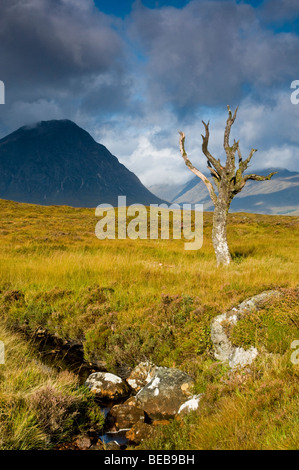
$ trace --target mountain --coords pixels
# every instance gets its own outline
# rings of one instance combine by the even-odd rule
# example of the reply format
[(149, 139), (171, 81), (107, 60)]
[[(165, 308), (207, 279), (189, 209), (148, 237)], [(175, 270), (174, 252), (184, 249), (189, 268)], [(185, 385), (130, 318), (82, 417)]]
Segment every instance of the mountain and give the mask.
[(70, 120), (42, 121), (33, 126), (24, 126), (0, 140), (0, 198), (23, 202), (47, 205), (68, 205), (76, 207), (95, 207), (102, 203), (117, 205), (119, 195), (126, 195), (128, 204), (137, 203), (148, 205), (152, 203), (162, 203), (161, 199), (152, 194), (141, 182), (134, 173), (130, 171), (113, 156), (105, 146), (98, 143), (92, 138), (90, 134)]
[[(290, 171), (283, 168), (269, 168), (261, 170), (255, 170), (254, 173), (266, 175), (277, 170), (277, 174), (273, 176), (271, 180), (262, 182), (252, 181), (248, 181), (246, 185), (240, 193), (233, 199), (230, 210), (233, 212), (247, 212), (267, 214), (298, 214), (299, 208), (299, 173)], [(193, 204), (200, 203), (204, 204), (204, 210), (213, 210), (213, 205), (211, 201), (207, 190), (204, 184), (199, 178), (195, 176), (186, 183), (181, 185), (167, 185), (167, 187), (160, 185), (155, 185), (148, 188), (157, 196), (162, 197), (170, 202), (179, 204), (188, 203)]]

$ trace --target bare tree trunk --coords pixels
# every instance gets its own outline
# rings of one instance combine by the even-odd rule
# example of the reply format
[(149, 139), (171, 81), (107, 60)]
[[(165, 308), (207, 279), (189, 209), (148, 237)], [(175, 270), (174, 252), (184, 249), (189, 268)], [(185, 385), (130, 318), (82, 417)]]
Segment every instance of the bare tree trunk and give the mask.
[(229, 207), (229, 203), (223, 199), (219, 198), (215, 206), (213, 218), (212, 240), (216, 258), (217, 266), (222, 265), (227, 265), (231, 262), (231, 257), (228, 246), (227, 239), (227, 219)]

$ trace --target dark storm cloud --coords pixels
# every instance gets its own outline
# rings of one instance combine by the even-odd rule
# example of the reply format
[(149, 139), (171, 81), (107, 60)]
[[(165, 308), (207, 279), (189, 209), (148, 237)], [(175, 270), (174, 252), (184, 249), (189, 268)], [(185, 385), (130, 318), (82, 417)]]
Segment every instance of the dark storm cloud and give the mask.
[[(30, 111), (33, 119), (35, 107), (37, 120), (48, 110), (55, 110), (54, 114), (68, 112), (72, 106), (70, 99), (76, 106), (84, 98), (88, 104), (88, 94), (100, 90), (99, 77), (104, 77), (103, 82), (110, 82), (110, 86), (105, 88), (105, 101), (109, 107), (109, 92), (113, 100), (117, 89), (119, 98), (119, 106), (123, 106), (127, 96), (127, 91), (122, 93), (125, 72), (123, 43), (120, 37), (115, 31), (109, 17), (98, 11), (90, 0), (1, 0), (0, 32), (0, 63), (1, 79), (6, 83), (8, 119), (13, 120), (17, 105), (22, 110), (27, 103), (33, 105)], [(113, 81), (108, 77), (113, 76)], [(51, 101), (55, 101), (55, 107)], [(39, 101), (40, 107), (36, 106)]]
[(264, 19), (268, 21), (274, 21), (279, 23), (283, 22), (287, 20), (289, 21), (293, 21), (297, 18), (298, 20), (299, 12), (299, 5), (298, 0), (266, 0), (262, 6), (261, 12)]
[[(276, 34), (268, 28), (263, 27), (261, 18), (267, 16), (269, 1), (259, 11), (247, 4), (237, 4), (233, 1), (213, 1), (193, 0), (184, 8), (167, 7), (156, 9), (149, 9), (136, 2), (131, 17), (124, 21), (101, 13), (90, 0), (2, 0), (0, 23), (0, 78), (6, 83), (6, 100), (8, 105), (5, 109), (6, 122), (19, 126), (26, 117), (34, 120), (67, 117), (74, 118), (78, 113), (100, 115), (123, 112), (145, 116), (164, 106), (179, 117), (194, 116), (202, 106), (225, 106), (228, 102), (233, 106), (249, 94), (265, 100), (264, 89), (278, 87), (296, 78), (299, 37), (294, 34)], [(295, 3), (290, 0), (285, 0), (280, 3), (286, 16), (295, 9)], [(0, 117), (3, 123), (4, 110), (0, 109)]]
[(132, 83), (129, 77), (127, 77), (121, 70), (117, 73), (100, 76), (85, 82), (85, 86), (88, 91), (81, 102), (81, 107), (84, 112), (100, 112), (101, 109), (105, 109), (105, 111), (113, 113), (122, 110), (128, 106), (131, 96), (131, 89)]
[(168, 104), (175, 110), (184, 114), (196, 109), (200, 105), (221, 105), (236, 103), (249, 93), (261, 93), (269, 87), (280, 86), (296, 77), (298, 60), (299, 38), (293, 34), (276, 34), (269, 29), (263, 28), (254, 8), (245, 4), (237, 4), (232, 1), (193, 1), (182, 10), (171, 8), (152, 10), (141, 7), (135, 8), (131, 25), (131, 36), (138, 42), (148, 60), (144, 68), (144, 73), (147, 78), (150, 98), (158, 107), (162, 104)]
[[(0, 0), (0, 79), (6, 84), (6, 104), (0, 106), (0, 138), (20, 126), (41, 120), (70, 118), (89, 131), (146, 183), (184, 178), (187, 170), (179, 154), (177, 128), (186, 131), (189, 156), (200, 156), (202, 126), (201, 119), (211, 121), (211, 149), (218, 157), (222, 156), (223, 129), (227, 116), (226, 105), (240, 105), (233, 137), (240, 138), (245, 154), (253, 146), (259, 149), (256, 159), (258, 166), (275, 165), (276, 160), (292, 169), (298, 166), (298, 138), (299, 107), (290, 103), (291, 82), (299, 78), (297, 73), (299, 38), (294, 32), (285, 33), (297, 14), (297, 0), (265, 1), (257, 8), (233, 0), (217, 1), (192, 0), (183, 8), (168, 7), (149, 9), (136, 0), (131, 14), (124, 18), (102, 14), (95, 6), (93, 0)], [(200, 163), (205, 169), (205, 160)]]
[(4, 79), (13, 80), (20, 79), (16, 74), (22, 72), (23, 85), (35, 83), (40, 84), (58, 82), (62, 79), (73, 77), (74, 74), (83, 75), (89, 73), (102, 73), (108, 70), (116, 59), (121, 53), (121, 43), (119, 38), (107, 24), (107, 18), (91, 6), (92, 2), (81, 2), (85, 7), (81, 8), (79, 2), (63, 0), (2, 0), (1, 5), (0, 30), (1, 68)]

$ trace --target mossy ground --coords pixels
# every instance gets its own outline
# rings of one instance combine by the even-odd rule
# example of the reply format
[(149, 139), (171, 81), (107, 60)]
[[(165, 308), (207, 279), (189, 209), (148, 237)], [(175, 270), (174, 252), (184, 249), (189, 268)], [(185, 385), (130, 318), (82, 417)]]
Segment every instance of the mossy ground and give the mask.
[[(180, 367), (195, 377), (197, 392), (224, 385), (220, 379), (226, 380), (226, 368), (211, 359), (210, 319), (249, 297), (267, 289), (280, 288), (286, 291), (285, 300), (241, 321), (233, 331), (233, 343), (246, 347), (254, 344), (281, 356), (280, 370), (287, 406), (293, 413), (295, 405), (293, 395), (288, 395), (289, 377), (295, 377), (299, 368), (290, 362), (290, 343), (298, 338), (298, 300), (294, 290), (298, 284), (298, 217), (245, 214), (229, 214), (228, 238), (233, 260), (230, 266), (217, 268), (211, 243), (212, 213), (204, 213), (204, 243), (200, 251), (185, 251), (182, 240), (98, 240), (94, 233), (97, 220), (92, 209), (78, 209), (54, 206), (46, 207), (1, 201), (0, 252), (1, 263), (0, 278), (0, 309), (5, 328), (11, 328), (17, 324), (34, 329), (41, 326), (60, 336), (82, 342), (87, 359), (105, 360), (111, 370), (122, 364), (133, 366), (142, 360), (150, 360), (159, 365)], [(159, 441), (160, 448), (185, 448), (192, 443), (193, 448), (242, 448), (245, 443), (226, 435), (225, 426), (234, 428), (233, 408), (237, 419), (243, 408), (245, 415), (240, 415), (245, 435), (248, 428), (249, 441), (254, 446), (253, 434), (255, 423), (249, 408), (258, 396), (258, 382), (245, 381), (241, 400), (237, 387), (232, 386), (231, 395), (235, 401), (215, 399), (217, 413), (197, 415), (188, 418), (186, 423), (172, 423), (169, 431), (163, 426), (163, 437)], [(261, 376), (272, 377), (269, 371), (276, 372), (271, 361), (260, 365)], [(183, 426), (180, 436), (187, 436), (185, 440), (170, 438), (172, 426)], [(262, 433), (259, 446), (264, 448), (275, 443)], [(221, 427), (225, 407), (231, 403), (231, 414)], [(272, 416), (273, 408), (265, 403), (264, 416)], [(198, 430), (207, 428), (204, 442), (199, 439)], [(286, 439), (277, 439), (277, 446), (286, 446)], [(273, 433), (279, 434), (279, 428), (273, 428)], [(291, 421), (290, 427), (298, 423)], [(283, 426), (282, 435), (287, 433)]]

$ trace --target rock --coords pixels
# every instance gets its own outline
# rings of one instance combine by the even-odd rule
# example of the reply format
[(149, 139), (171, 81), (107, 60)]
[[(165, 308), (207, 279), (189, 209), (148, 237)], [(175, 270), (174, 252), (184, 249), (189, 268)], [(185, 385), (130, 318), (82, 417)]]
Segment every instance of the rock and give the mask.
[(126, 433), (126, 437), (129, 441), (130, 444), (139, 445), (142, 441), (143, 440), (149, 437), (153, 434), (153, 429), (151, 425), (142, 422), (138, 422)]
[(75, 444), (76, 446), (79, 450), (88, 450), (92, 445), (92, 439), (87, 435), (82, 435), (84, 436), (80, 436), (75, 440)]
[(229, 364), (231, 368), (242, 367), (246, 365), (251, 364), (258, 355), (258, 351), (255, 347), (251, 346), (249, 349), (245, 350), (243, 348), (237, 347), (234, 349), (229, 359)]
[(202, 394), (198, 394), (200, 395), (195, 395), (180, 406), (178, 413), (180, 415), (184, 415), (190, 412), (190, 411), (194, 411), (198, 409), (199, 405), (200, 397), (201, 399)]
[(128, 398), (124, 403), (125, 405), (136, 406), (137, 406), (136, 397), (134, 396), (132, 396)]
[(85, 384), (98, 398), (105, 400), (112, 400), (112, 401), (127, 397), (130, 393), (130, 389), (127, 383), (119, 377), (113, 374), (104, 372), (95, 372), (88, 377)]
[(244, 301), (237, 307), (235, 307), (231, 310), (216, 317), (211, 324), (211, 338), (214, 345), (214, 358), (224, 362), (228, 362), (231, 368), (242, 367), (246, 365), (251, 364), (258, 354), (257, 349), (253, 346), (246, 350), (242, 348), (233, 346), (230, 340), (230, 331), (240, 318), (241, 319), (246, 314), (259, 309), (263, 307), (267, 301), (272, 299), (281, 295), (280, 291), (266, 291)]
[(121, 446), (115, 441), (110, 441), (109, 443), (105, 444), (104, 449), (107, 450), (121, 450)]
[(187, 398), (192, 396), (190, 390), (194, 384), (192, 378), (186, 373), (174, 368), (157, 367), (153, 378), (146, 386), (137, 393), (136, 398), (138, 404), (152, 420), (173, 418), (176, 414), (183, 403), (185, 403)]
[(132, 428), (132, 426), (138, 422), (144, 422), (144, 412), (138, 405), (134, 396), (134, 401), (130, 399), (129, 403), (122, 404), (113, 406), (108, 414), (106, 420), (107, 425), (108, 424), (109, 428), (113, 427), (116, 430), (128, 429)]
[(97, 443), (92, 445), (89, 449), (90, 450), (104, 450), (104, 446), (100, 439), (99, 439)]
[(127, 379), (127, 381), (131, 388), (136, 392), (137, 392), (150, 382), (153, 377), (155, 373), (156, 366), (150, 362), (146, 361), (148, 362), (143, 362), (138, 364), (133, 370)]

